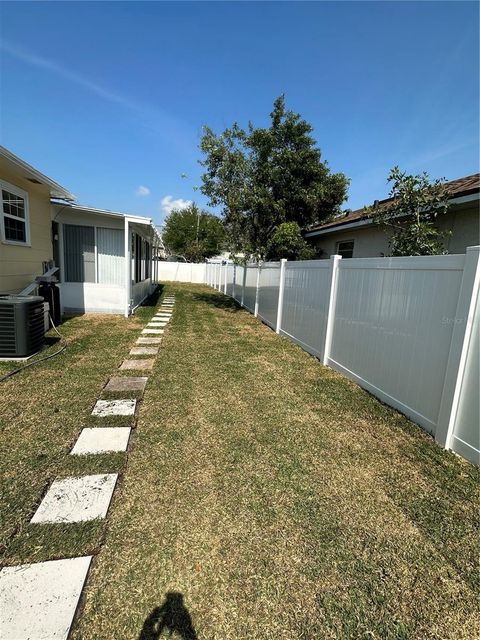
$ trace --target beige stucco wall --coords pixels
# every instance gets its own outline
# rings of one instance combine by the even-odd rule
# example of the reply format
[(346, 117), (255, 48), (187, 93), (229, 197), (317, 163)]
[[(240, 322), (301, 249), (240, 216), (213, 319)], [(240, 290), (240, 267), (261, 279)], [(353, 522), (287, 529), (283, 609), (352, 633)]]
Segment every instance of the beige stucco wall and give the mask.
[(30, 246), (12, 245), (0, 241), (0, 293), (18, 293), (43, 272), (42, 262), (53, 259), (52, 251), (51, 230), (50, 197), (49, 190), (46, 186), (32, 184), (28, 180), (16, 177), (0, 165), (0, 178), (28, 192), (29, 201)]
[[(353, 257), (357, 258), (370, 257), (388, 256), (390, 252), (387, 232), (377, 227), (367, 227), (334, 232), (330, 234), (311, 239), (323, 252), (321, 257), (326, 258), (336, 253), (338, 241), (354, 241)], [(480, 218), (478, 204), (469, 204), (455, 209), (439, 219), (438, 227), (443, 230), (451, 230), (452, 234), (446, 241), (446, 246), (449, 253), (465, 253), (466, 247), (480, 244)]]

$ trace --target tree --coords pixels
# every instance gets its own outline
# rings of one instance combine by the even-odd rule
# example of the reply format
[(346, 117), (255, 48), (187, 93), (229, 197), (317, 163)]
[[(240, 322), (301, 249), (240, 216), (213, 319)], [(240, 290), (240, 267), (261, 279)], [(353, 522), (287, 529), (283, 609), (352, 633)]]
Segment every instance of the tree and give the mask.
[(235, 124), (218, 136), (210, 128), (205, 128), (200, 147), (206, 157), (200, 163), (206, 168), (202, 178), (202, 192), (209, 197), (211, 206), (222, 206), (226, 229), (231, 249), (238, 250), (240, 246), (247, 253), (259, 257), (265, 257), (268, 244), (278, 226), (286, 222), (294, 222), (301, 228), (329, 219), (338, 212), (346, 196), (348, 180), (343, 173), (333, 174), (321, 158), (321, 154), (312, 135), (312, 126), (294, 112), (286, 109), (284, 96), (275, 100), (269, 128), (256, 128), (250, 123), (247, 132)]
[(390, 232), (390, 244), (392, 256), (413, 256), (447, 254), (443, 241), (451, 234), (447, 231), (440, 231), (435, 224), (438, 217), (446, 213), (449, 207), (448, 198), (448, 190), (443, 179), (431, 180), (426, 172), (416, 175), (408, 175), (396, 166), (391, 171), (387, 180), (392, 183), (390, 196), (393, 200), (391, 204), (380, 208), (374, 206), (366, 209), (366, 213)]
[(302, 236), (300, 226), (295, 222), (287, 222), (279, 225), (274, 232), (267, 244), (266, 260), (277, 260), (284, 258), (291, 260), (307, 260), (315, 257), (315, 249), (309, 245)]
[(199, 209), (196, 204), (192, 204), (188, 208), (172, 211), (166, 219), (163, 234), (163, 240), (170, 253), (184, 256), (188, 261), (199, 262), (220, 253), (223, 247), (225, 233), (222, 221), (216, 216), (208, 212)]

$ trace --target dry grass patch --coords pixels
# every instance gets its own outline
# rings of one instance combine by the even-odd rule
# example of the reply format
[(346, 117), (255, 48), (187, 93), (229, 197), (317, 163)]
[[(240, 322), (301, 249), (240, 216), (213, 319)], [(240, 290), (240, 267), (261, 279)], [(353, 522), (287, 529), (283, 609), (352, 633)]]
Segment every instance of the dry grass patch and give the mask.
[(160, 358), (143, 399), (134, 448), (110, 520), (110, 525), (87, 591), (84, 614), (73, 637), (84, 640), (157, 639), (151, 615), (164, 602), (167, 592), (181, 592), (200, 640), (267, 640), (369, 638), (469, 639), (478, 635), (475, 527), (478, 504), (478, 470), (442, 450), (416, 426), (286, 340), (279, 337), (223, 296), (202, 287), (176, 286), (175, 316), (162, 344)]

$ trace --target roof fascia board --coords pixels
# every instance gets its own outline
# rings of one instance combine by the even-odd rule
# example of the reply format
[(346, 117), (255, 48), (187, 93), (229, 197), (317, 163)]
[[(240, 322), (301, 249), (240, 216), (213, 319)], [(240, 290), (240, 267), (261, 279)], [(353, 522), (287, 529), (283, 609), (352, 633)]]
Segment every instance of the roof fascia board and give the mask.
[(64, 198), (68, 200), (75, 200), (75, 196), (69, 191), (21, 159), (4, 147), (0, 145), (0, 155), (23, 172), (25, 172), (35, 179), (39, 181), (40, 183), (50, 187), (50, 196)]

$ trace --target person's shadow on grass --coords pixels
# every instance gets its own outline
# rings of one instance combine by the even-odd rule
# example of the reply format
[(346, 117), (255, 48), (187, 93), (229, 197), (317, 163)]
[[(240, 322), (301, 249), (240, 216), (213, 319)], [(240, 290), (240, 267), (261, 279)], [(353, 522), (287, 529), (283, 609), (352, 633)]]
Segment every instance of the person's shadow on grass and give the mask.
[(191, 617), (183, 601), (183, 594), (176, 592), (168, 592), (162, 605), (154, 609), (145, 621), (138, 640), (158, 640), (164, 631), (168, 633), (167, 637), (171, 637), (175, 632), (183, 640), (199, 640), (193, 625)]

